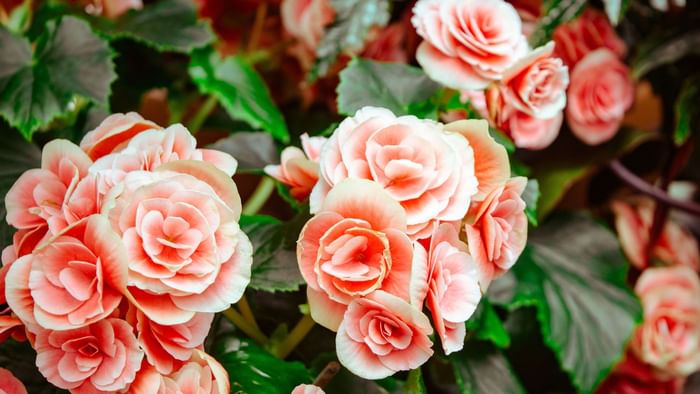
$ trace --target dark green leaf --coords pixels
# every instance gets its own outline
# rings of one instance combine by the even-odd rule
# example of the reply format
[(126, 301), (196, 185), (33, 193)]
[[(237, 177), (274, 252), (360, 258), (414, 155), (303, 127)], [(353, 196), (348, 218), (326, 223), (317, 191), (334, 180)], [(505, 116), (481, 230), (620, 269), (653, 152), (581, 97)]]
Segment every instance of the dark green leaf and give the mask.
[(679, 36), (661, 41), (650, 49), (641, 50), (632, 67), (634, 77), (639, 80), (649, 72), (661, 66), (675, 62), (686, 56), (700, 53), (700, 31), (697, 30), (685, 33)]
[(188, 0), (162, 0), (147, 5), (141, 10), (132, 10), (121, 17), (115, 23), (103, 26), (105, 32), (115, 38), (128, 37), (150, 46), (160, 51), (172, 51), (186, 53), (190, 53), (193, 49), (201, 47), (213, 41), (214, 36), (207, 24), (197, 18), (197, 12), (194, 1)]
[(619, 131), (617, 136), (612, 140), (602, 145), (591, 147), (570, 139), (559, 138), (554, 144), (545, 150), (541, 157), (542, 159), (532, 163), (532, 172), (530, 176), (539, 181), (540, 197), (537, 212), (539, 222), (550, 213), (568, 190), (578, 181), (595, 170), (601, 165), (605, 165), (612, 159), (620, 156), (645, 142), (658, 138), (658, 134), (651, 132), (624, 129)]
[(367, 34), (372, 27), (384, 27), (390, 19), (389, 0), (331, 0), (331, 6), (335, 9), (336, 17), (334, 23), (327, 28), (316, 50), (317, 60), (312, 71), (312, 79), (316, 76), (325, 76), (331, 66), (342, 52), (352, 53), (356, 54), (363, 48)]
[(490, 394), (494, 393), (505, 394), (516, 394), (525, 392), (520, 382), (513, 372), (508, 361), (501, 351), (497, 350), (489, 342), (468, 341), (463, 350), (449, 356), (460, 391), (464, 394)]
[(338, 87), (338, 106), (339, 112), (348, 115), (352, 115), (359, 109), (365, 106), (374, 106), (387, 108), (397, 115), (403, 115), (410, 114), (411, 107), (428, 100), (439, 90), (440, 86), (428, 78), (421, 69), (401, 64), (384, 63), (356, 58), (340, 73), (340, 83)]
[(624, 15), (629, 5), (629, 0), (603, 0), (605, 7), (606, 14), (613, 25), (617, 25)]
[(264, 132), (237, 132), (228, 137), (220, 140), (207, 147), (209, 148), (222, 151), (231, 154), (238, 162), (238, 168), (237, 172), (261, 172), (266, 165), (279, 163), (279, 156), (273, 140), (269, 134)]
[(311, 376), (303, 364), (299, 362), (290, 362), (278, 359), (251, 341), (243, 339), (236, 339), (229, 342), (227, 351), (215, 357), (227, 371), (230, 379), (232, 393), (288, 394), (299, 384), (311, 382)]
[(474, 314), (466, 323), (466, 327), (469, 334), (470, 338), (475, 338), (480, 340), (489, 341), (499, 348), (505, 348), (509, 346), (510, 342), (510, 337), (494, 308), (488, 300), (489, 299), (483, 298)]
[(679, 146), (685, 143), (690, 136), (692, 131), (691, 127), (692, 117), (697, 115), (698, 110), (697, 105), (700, 100), (700, 78), (695, 78), (686, 80), (675, 105), (676, 125), (673, 137), (675, 144)]
[(405, 383), (403, 392), (410, 394), (427, 394), (427, 389), (426, 389), (421, 370), (419, 367), (410, 371), (407, 379)]
[(254, 248), (254, 252), (251, 281), (249, 286), (254, 289), (273, 292), (278, 291), (295, 291), (305, 282), (298, 268), (295, 251), (296, 242), (301, 229), (308, 218), (308, 214), (300, 214), (289, 222), (284, 223), (272, 217), (260, 215), (249, 216), (245, 215), (241, 217), (241, 227), (251, 240)]
[(538, 224), (537, 207), (540, 196), (539, 184), (536, 179), (528, 179), (527, 185), (522, 195), (522, 197), (526, 204), (525, 213), (529, 221), (533, 226), (537, 226)]
[(511, 286), (500, 286), (501, 292), (489, 292), (490, 300), (506, 304), (510, 309), (525, 306), (535, 306), (545, 342), (554, 352), (562, 366), (580, 392), (592, 392), (623, 354), (627, 341), (641, 318), (641, 307), (636, 297), (626, 284), (627, 262), (621, 251), (615, 235), (584, 214), (556, 216), (529, 235), (528, 247), (510, 273)]
[(550, 40), (553, 33), (556, 27), (575, 18), (584, 8), (588, 2), (585, 0), (550, 0), (546, 2), (544, 16), (540, 20), (535, 29), (529, 37), (529, 42), (533, 47), (537, 47), (543, 45)]
[(207, 47), (193, 52), (189, 70), (190, 75), (198, 87), (201, 93), (214, 95), (232, 118), (244, 121), (256, 128), (261, 128), (268, 132), (276, 139), (284, 143), (289, 143), (289, 134), (284, 120), (279, 110), (275, 105), (262, 78), (253, 68), (240, 58), (231, 56), (222, 58), (213, 48)]
[(98, 104), (107, 105), (111, 83), (116, 77), (112, 60), (113, 54), (108, 45), (91, 31), (87, 23), (74, 17), (65, 17), (58, 21), (48, 22), (46, 29), (35, 44), (34, 50), (26, 39), (19, 37), (0, 27), (0, 114), (14, 127), (18, 128), (28, 140), (35, 131), (70, 109), (71, 101), (78, 95)]

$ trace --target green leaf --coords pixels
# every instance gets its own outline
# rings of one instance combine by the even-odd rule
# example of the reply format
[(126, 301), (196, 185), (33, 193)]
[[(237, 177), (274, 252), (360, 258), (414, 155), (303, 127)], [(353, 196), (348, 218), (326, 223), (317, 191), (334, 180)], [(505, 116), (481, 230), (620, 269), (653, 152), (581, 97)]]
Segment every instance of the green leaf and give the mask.
[(336, 17), (334, 23), (327, 28), (316, 50), (317, 61), (311, 72), (312, 79), (318, 76), (325, 76), (340, 54), (344, 52), (356, 54), (364, 47), (365, 40), (371, 27), (384, 27), (388, 22), (391, 15), (389, 10), (390, 2), (386, 0), (331, 0), (331, 6), (335, 9)]
[(608, 18), (613, 25), (617, 25), (623, 17), (629, 5), (629, 0), (603, 0), (603, 1)]
[(195, 49), (206, 45), (214, 40), (214, 36), (207, 24), (197, 18), (197, 12), (194, 1), (189, 0), (162, 0), (147, 5), (141, 10), (132, 10), (120, 17), (113, 23), (101, 19), (103, 30), (113, 38), (130, 38), (150, 46), (159, 51), (171, 51), (185, 53), (190, 53)]
[(227, 351), (215, 357), (227, 371), (231, 385), (231, 392), (270, 394), (288, 394), (299, 384), (311, 382), (311, 376), (302, 362), (290, 362), (278, 359), (251, 341), (243, 339), (236, 339), (229, 342)]
[(526, 204), (525, 213), (530, 223), (534, 226), (538, 225), (537, 209), (538, 201), (540, 197), (539, 182), (535, 179), (528, 179), (527, 185), (522, 195), (522, 197)]
[(279, 291), (295, 291), (305, 282), (298, 268), (295, 251), (297, 239), (301, 229), (309, 217), (304, 212), (288, 222), (282, 222), (273, 217), (262, 215), (242, 216), (240, 222), (242, 229), (249, 237), (254, 247), (254, 251), (251, 282), (249, 286), (254, 289), (272, 292)]
[(689, 79), (684, 83), (675, 105), (676, 125), (673, 136), (674, 141), (677, 146), (683, 145), (687, 141), (691, 134), (692, 130), (691, 122), (694, 116), (697, 112), (697, 104), (700, 100), (700, 77)]
[(529, 37), (529, 41), (533, 48), (543, 45), (549, 41), (554, 31), (557, 26), (573, 19), (580, 14), (587, 4), (587, 0), (550, 0), (546, 2), (544, 16), (540, 20), (535, 29)]
[(560, 138), (541, 155), (542, 159), (532, 163), (532, 172), (530, 176), (539, 182), (540, 195), (537, 213), (539, 222), (552, 211), (570, 188), (578, 181), (594, 171), (601, 165), (607, 165), (609, 161), (630, 151), (645, 142), (658, 138), (658, 134), (652, 132), (622, 129), (614, 139), (602, 145), (594, 147), (585, 145), (573, 139)]
[(507, 348), (510, 344), (510, 337), (492, 304), (485, 298), (483, 298), (474, 314), (465, 324), (471, 338), (472, 337), (480, 340), (489, 341), (499, 348)]
[(428, 78), (421, 69), (401, 64), (383, 63), (365, 59), (355, 58), (349, 64), (340, 74), (340, 82), (338, 88), (338, 108), (340, 113), (347, 115), (352, 115), (359, 109), (365, 106), (374, 106), (387, 108), (397, 115), (403, 115), (410, 114), (411, 106), (427, 101), (440, 89), (439, 85)]
[(489, 342), (468, 341), (463, 350), (449, 356), (460, 392), (464, 394), (490, 394), (494, 393), (505, 394), (517, 394), (526, 392), (513, 372), (507, 359), (502, 352), (493, 347)]
[(207, 47), (193, 52), (189, 69), (190, 75), (201, 93), (214, 95), (233, 119), (242, 120), (254, 127), (263, 129), (268, 132), (276, 139), (284, 143), (289, 143), (289, 134), (282, 115), (274, 103), (262, 78), (253, 68), (240, 58), (231, 56), (222, 58), (213, 48)]
[(0, 114), (14, 127), (18, 128), (23, 136), (29, 140), (35, 131), (70, 109), (69, 105), (75, 96), (79, 96), (101, 105), (107, 106), (111, 83), (116, 77), (112, 60), (113, 54), (106, 42), (94, 34), (87, 23), (74, 17), (67, 17), (47, 23), (46, 29), (35, 44), (35, 48), (24, 38), (15, 36), (0, 26)]
[(642, 44), (639, 54), (636, 58), (632, 67), (632, 74), (638, 81), (649, 72), (661, 66), (675, 62), (688, 55), (695, 55), (700, 53), (700, 30), (696, 30), (685, 33), (673, 38), (662, 40), (656, 45), (648, 45), (652, 48), (647, 49)]
[(427, 394), (427, 389), (426, 389), (422, 373), (420, 368), (417, 368), (410, 371), (407, 379), (403, 387), (404, 388), (403, 392), (410, 394)]
[(263, 168), (269, 164), (275, 164), (279, 163), (279, 156), (273, 140), (269, 134), (264, 132), (236, 132), (228, 137), (218, 140), (213, 144), (208, 146), (208, 148), (222, 151), (231, 154), (238, 162), (238, 166), (237, 173), (248, 172), (262, 173)]
[(615, 235), (586, 215), (558, 215), (530, 234), (528, 247), (509, 274), (510, 286), (498, 286), (501, 290), (488, 293), (492, 301), (502, 303), (512, 309), (524, 306), (536, 306), (544, 341), (554, 352), (562, 367), (580, 392), (592, 392), (623, 354), (627, 342), (641, 318), (641, 307), (638, 300), (626, 283), (628, 263), (622, 253)]

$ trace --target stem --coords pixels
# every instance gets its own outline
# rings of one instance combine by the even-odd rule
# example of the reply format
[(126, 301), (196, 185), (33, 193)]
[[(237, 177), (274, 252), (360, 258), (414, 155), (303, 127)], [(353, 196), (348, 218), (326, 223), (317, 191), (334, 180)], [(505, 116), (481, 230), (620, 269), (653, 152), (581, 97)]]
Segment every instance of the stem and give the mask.
[(325, 388), (340, 370), (340, 364), (335, 361), (330, 361), (319, 374), (312, 384), (321, 388)]
[(250, 325), (244, 317), (237, 311), (232, 307), (222, 312), (225, 317), (235, 325), (235, 326), (257, 342), (263, 344), (267, 342), (268, 338), (258, 329)]
[(276, 352), (278, 357), (282, 359), (286, 358), (306, 336), (316, 324), (310, 315), (304, 315), (298, 322), (289, 334), (279, 346)]
[(239, 299), (238, 306), (243, 317), (247, 320), (250, 325), (254, 327), (259, 331), (260, 329), (255, 319), (254, 315), (245, 295), (244, 294), (240, 300)]
[(259, 5), (256, 11), (255, 21), (248, 46), (247, 51), (252, 52), (256, 49), (260, 39), (264, 25), (265, 20), (267, 12), (267, 2), (263, 0)]
[(696, 216), (700, 216), (700, 205), (690, 201), (680, 200), (674, 198), (670, 196), (664, 191), (659, 188), (652, 185), (631, 172), (621, 163), (617, 160), (614, 160), (610, 165), (611, 170), (621, 179), (630, 186), (638, 191), (651, 197), (658, 201), (668, 205), (673, 208), (681, 210)]
[(206, 120), (216, 107), (218, 101), (216, 97), (211, 94), (198, 109), (197, 111), (188, 123), (187, 128), (193, 135), (197, 133), (200, 129)]
[(246, 215), (251, 215), (255, 214), (263, 207), (275, 188), (275, 184), (273, 179), (268, 177), (263, 177), (253, 193), (243, 206), (242, 213)]

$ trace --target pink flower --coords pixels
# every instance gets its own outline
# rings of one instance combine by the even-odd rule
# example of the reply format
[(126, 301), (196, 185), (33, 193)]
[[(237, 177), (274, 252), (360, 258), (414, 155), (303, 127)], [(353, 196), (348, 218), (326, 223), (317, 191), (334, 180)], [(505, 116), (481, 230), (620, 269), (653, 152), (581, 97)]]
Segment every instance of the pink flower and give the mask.
[(307, 292), (311, 314), (315, 321), (332, 330), (336, 330), (349, 303), (355, 298), (368, 295), (377, 290), (382, 289), (408, 300), (413, 253), (411, 242), (406, 233), (406, 216), (402, 207), (376, 183), (365, 180), (348, 179), (336, 185), (327, 196), (319, 213), (309, 220), (300, 233), (297, 248), (297, 258), (300, 270), (308, 285)]
[(143, 393), (174, 394), (228, 394), (230, 390), (229, 378), (225, 369), (213, 358), (200, 350), (194, 350), (192, 358), (175, 373), (167, 376), (159, 374), (156, 369), (144, 362), (128, 392), (139, 394)]
[(264, 171), (270, 176), (290, 187), (290, 193), (296, 200), (303, 201), (308, 197), (319, 178), (319, 171), (318, 158), (320, 154), (321, 147), (327, 139), (323, 137), (309, 137), (306, 133), (301, 136), (302, 141), (303, 151), (295, 147), (287, 147), (281, 152), (281, 165), (269, 165), (265, 167)]
[(416, 54), (417, 60), (430, 77), (445, 86), (459, 90), (483, 89), (492, 81), (500, 79), (505, 71), (527, 52), (527, 43), (521, 31), (521, 21), (514, 7), (502, 0), (419, 0), (415, 7), (412, 22), (418, 33), (425, 41), (421, 43)]
[[(646, 257), (655, 206), (651, 199), (644, 197), (637, 197), (628, 201), (614, 201), (612, 207), (615, 217), (615, 224), (622, 247), (626, 255), (632, 264), (639, 269), (644, 269), (650, 264)], [(657, 241), (651, 251), (651, 257), (671, 265), (682, 265), (687, 266), (700, 272), (700, 251), (697, 240), (688, 230), (678, 223), (672, 220), (667, 220)]]
[(79, 148), (68, 141), (59, 139), (50, 142), (43, 147), (41, 168), (29, 170), (22, 174), (6, 194), (5, 201), (7, 212), (6, 220), (11, 225), (21, 230), (34, 230), (47, 224), (53, 233), (60, 231), (66, 224), (62, 210), (64, 203), (81, 179), (87, 175), (88, 169), (92, 162)]
[(406, 33), (405, 28), (402, 22), (396, 22), (382, 29), (378, 29), (375, 34), (365, 47), (361, 55), (362, 57), (386, 62), (408, 63), (408, 59), (409, 55), (403, 45)]
[(533, 51), (506, 71), (500, 83), (502, 85), (500, 92), (504, 96), (503, 100), (509, 105), (520, 111), (524, 112), (539, 119), (550, 119), (562, 111), (566, 105), (566, 91), (569, 81), (568, 70), (563, 64), (561, 59), (552, 56), (554, 48), (554, 42), (550, 43)]
[(559, 25), (555, 30), (553, 34), (553, 39), (556, 44), (556, 52), (557, 56), (564, 60), (567, 66), (572, 69), (587, 55), (591, 52), (601, 48), (608, 48), (616, 57), (621, 58), (625, 56), (626, 48), (625, 44), (618, 36), (605, 15), (589, 7), (580, 17), (569, 23)]
[[(411, 282), (418, 284), (411, 289), (412, 305), (423, 305), (424, 300), (427, 307), (432, 313), (432, 320), (436, 331), (441, 339), (443, 348), (446, 354), (462, 350), (466, 333), (465, 323), (474, 312), (481, 298), (481, 290), (477, 279), (478, 275), (476, 265), (468, 252), (467, 245), (460, 241), (458, 231), (454, 225), (444, 223), (439, 225), (435, 224), (427, 255), (428, 266), (421, 264), (414, 264), (414, 274), (418, 279)], [(425, 258), (426, 251), (419, 243), (415, 243), (416, 253), (424, 256), (417, 258)]]
[(644, 324), (637, 331), (631, 343), (631, 349), (639, 359), (653, 366), (658, 377), (684, 377), (700, 368), (700, 280), (695, 272), (689, 267), (677, 267), (648, 268), (641, 275), (635, 287), (635, 291), (640, 298), (644, 312)]
[(193, 350), (201, 347), (209, 331), (214, 315), (213, 313), (198, 313), (190, 320), (185, 323), (167, 326), (161, 325), (152, 321), (140, 311), (136, 311), (136, 328), (138, 332), (138, 340), (145, 352), (147, 360), (161, 373), (166, 375), (175, 371), (191, 358)]
[(151, 129), (161, 129), (161, 127), (154, 123), (143, 119), (140, 115), (134, 112), (124, 114), (113, 114), (104, 119), (97, 128), (87, 133), (83, 138), (80, 144), (80, 148), (85, 151), (92, 160), (94, 160), (120, 149), (132, 138), (143, 131)]
[(680, 378), (664, 379), (660, 379), (654, 373), (653, 369), (649, 365), (642, 362), (631, 352), (627, 351), (624, 358), (596, 391), (597, 394), (682, 394), (684, 379)]
[(484, 200), (470, 209), (465, 227), (469, 252), (476, 263), (480, 276), (479, 280), (481, 287), (485, 290), (493, 279), (501, 275), (511, 268), (524, 249), (527, 237), (528, 222), (524, 212), (525, 204), (521, 197), (527, 183), (527, 179), (523, 177), (517, 177), (510, 180), (500, 187), (492, 191)]
[(0, 367), (0, 393), (7, 394), (27, 394), (27, 391), (23, 383), (12, 374), (12, 372), (6, 369)]
[(394, 295), (381, 291), (377, 291), (363, 298), (357, 298), (350, 304), (339, 328), (336, 338), (336, 349), (339, 361), (354, 374), (366, 379), (379, 379), (387, 377), (398, 371), (414, 369), (426, 362), (432, 355), (432, 343), (428, 337), (433, 331), (427, 318), (420, 310)]
[(10, 337), (12, 337), (16, 340), (25, 340), (24, 329), (22, 323), (7, 305), (7, 302), (5, 294), (5, 287), (6, 275), (14, 261), (4, 264), (0, 269), (0, 344)]
[(370, 179), (376, 182), (386, 190), (392, 198), (400, 202), (406, 212), (408, 234), (416, 239), (429, 236), (433, 220), (451, 221), (462, 219), (467, 211), (471, 197), (477, 190), (477, 182), (474, 172), (474, 152), (467, 139), (458, 133), (448, 132), (446, 127), (440, 123), (408, 116), (397, 117), (385, 108), (365, 107), (341, 123), (325, 145), (321, 153), (320, 164), (322, 178), (312, 192), (310, 199), (312, 213), (317, 211), (327, 190), (346, 178)]
[(537, 23), (542, 15), (543, 7), (543, 0), (507, 0), (517, 11), (522, 21), (522, 30), (524, 35), (528, 36), (535, 30)]
[(135, 171), (127, 174), (121, 187), (115, 188), (105, 209), (127, 250), (129, 279), (129, 298), (150, 319), (161, 325), (183, 324), (193, 318), (196, 312), (219, 312), (238, 301), (249, 281), (252, 261), (252, 245), (237, 223), (241, 212), (241, 203), (235, 184), (230, 177), (209, 163), (195, 161), (173, 161), (160, 166), (153, 172)]
[(42, 330), (36, 337), (34, 346), (37, 352), (36, 365), (49, 382), (58, 387), (69, 390), (73, 393), (115, 392), (126, 388), (134, 379), (143, 358), (143, 353), (139, 348), (133, 329), (126, 321), (114, 318), (107, 318), (85, 327), (63, 331)]
[(120, 16), (128, 11), (132, 9), (139, 10), (143, 7), (142, 0), (105, 0), (101, 2), (103, 9), (102, 13), (106, 18), (114, 19)]
[(319, 387), (314, 385), (305, 384), (301, 384), (297, 386), (292, 390), (291, 394), (325, 394), (324, 390)]
[(557, 113), (554, 117), (547, 119), (539, 119), (524, 112), (512, 109), (504, 109), (505, 115), (501, 129), (505, 132), (512, 138), (515, 145), (519, 148), (535, 150), (544, 149), (553, 143), (559, 134), (563, 120), (563, 112)]
[(335, 17), (335, 12), (329, 0), (283, 0), (281, 7), (282, 22), (286, 31), (303, 43), (307, 50), (315, 51), (315, 50), (323, 35), (324, 27), (332, 22)]
[(6, 284), (7, 303), (15, 314), (33, 331), (37, 324), (45, 329), (64, 330), (86, 326), (110, 315), (120, 303), (126, 284), (126, 274), (127, 256), (122, 244), (106, 219), (99, 215), (93, 215), (67, 228), (34, 251), (31, 255), (25, 255), (14, 262), (7, 273)]
[(628, 68), (609, 49), (599, 49), (588, 54), (576, 65), (571, 75), (571, 82), (568, 93), (568, 105), (566, 109), (567, 121), (573, 132), (580, 140), (589, 145), (596, 145), (609, 140), (615, 135), (621, 124), (625, 113), (631, 106), (635, 97), (634, 84), (629, 74)]

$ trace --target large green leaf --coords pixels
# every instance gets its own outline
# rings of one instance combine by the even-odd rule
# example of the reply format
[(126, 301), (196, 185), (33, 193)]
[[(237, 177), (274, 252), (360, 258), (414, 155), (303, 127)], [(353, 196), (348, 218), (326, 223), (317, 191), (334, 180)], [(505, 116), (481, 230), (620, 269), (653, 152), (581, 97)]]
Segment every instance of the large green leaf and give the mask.
[(217, 359), (228, 372), (232, 393), (288, 394), (299, 384), (311, 382), (311, 376), (302, 362), (289, 362), (277, 358), (251, 341), (243, 339), (231, 338), (226, 345), (225, 353), (215, 355)]
[(261, 128), (268, 132), (276, 139), (284, 143), (289, 143), (289, 134), (282, 115), (274, 103), (262, 78), (254, 69), (241, 58), (232, 56), (222, 58), (211, 46), (194, 51), (189, 68), (190, 75), (202, 93), (214, 95), (232, 118), (244, 121), (256, 128)]
[(208, 148), (219, 150), (231, 154), (238, 162), (237, 173), (246, 172), (262, 173), (262, 170), (266, 165), (279, 163), (279, 156), (273, 140), (269, 134), (264, 132), (237, 132), (225, 138), (221, 139), (212, 144)]
[(269, 291), (295, 291), (305, 282), (298, 268), (295, 251), (296, 242), (301, 229), (308, 218), (308, 214), (301, 214), (288, 222), (281, 222), (273, 217), (263, 215), (241, 216), (241, 227), (251, 240), (254, 248), (252, 275), (249, 286), (254, 289)]
[(114, 22), (103, 26), (105, 32), (115, 38), (126, 37), (134, 39), (161, 51), (171, 51), (189, 53), (194, 49), (201, 47), (213, 41), (214, 36), (207, 24), (197, 18), (197, 11), (193, 0), (161, 0), (145, 6), (142, 10), (133, 10), (120, 17)]
[(483, 298), (473, 316), (466, 322), (466, 326), (469, 338), (474, 338), (485, 341), (489, 341), (499, 348), (505, 348), (509, 346), (510, 342), (510, 337), (492, 304), (485, 298)]
[(649, 72), (661, 66), (675, 62), (686, 56), (700, 53), (700, 30), (694, 30), (672, 38), (667, 38), (660, 40), (656, 37), (651, 37), (654, 43), (648, 44), (640, 44), (640, 49), (632, 66), (632, 72), (635, 78), (639, 80)]
[(674, 132), (673, 137), (675, 144), (679, 146), (685, 143), (691, 135), (693, 118), (697, 119), (698, 111), (697, 104), (700, 99), (700, 77), (689, 78), (684, 84), (675, 105), (676, 126)]
[(544, 341), (554, 352), (563, 368), (569, 375), (574, 385), (582, 392), (592, 392), (622, 355), (628, 340), (641, 317), (641, 307), (636, 297), (626, 284), (627, 262), (620, 250), (616, 236), (585, 214), (556, 216), (530, 234), (528, 247), (509, 274), (510, 286), (497, 286), (500, 290), (489, 292), (490, 299), (514, 308), (525, 306), (536, 306)]
[(421, 69), (401, 64), (393, 64), (355, 58), (350, 63), (340, 74), (340, 83), (338, 87), (338, 108), (341, 113), (351, 115), (364, 106), (377, 106), (389, 109), (398, 115), (405, 115), (413, 112), (411, 107), (428, 100), (441, 88), (438, 84), (429, 79)]
[(384, 27), (390, 19), (389, 0), (331, 0), (331, 6), (335, 9), (336, 17), (334, 23), (327, 28), (316, 50), (317, 60), (312, 71), (312, 76), (325, 76), (331, 66), (342, 52), (357, 53), (363, 48), (367, 34), (372, 26)]
[(34, 132), (68, 110), (74, 97), (79, 96), (99, 104), (107, 106), (111, 83), (116, 77), (112, 60), (113, 54), (107, 43), (94, 34), (87, 23), (74, 17), (67, 17), (47, 23), (46, 29), (33, 46), (25, 38), (19, 37), (0, 27), (0, 114), (14, 127), (18, 128), (25, 138), (30, 139)]
[(585, 145), (571, 138), (560, 138), (541, 155), (541, 159), (533, 163), (531, 176), (539, 182), (540, 195), (537, 212), (537, 217), (540, 221), (552, 211), (565, 194), (575, 183), (601, 166), (648, 141), (658, 138), (658, 134), (651, 132), (622, 129), (614, 139), (602, 145), (594, 147)]
[(460, 391), (464, 394), (490, 394), (494, 393), (505, 394), (517, 394), (525, 392), (517, 377), (515, 376), (507, 359), (502, 352), (493, 347), (489, 342), (468, 341), (463, 350), (449, 356)]
[(585, 0), (549, 0), (545, 2), (544, 10), (545, 8), (544, 16), (539, 21), (535, 29), (531, 34), (529, 38), (529, 42), (534, 48), (542, 45), (549, 41), (556, 27), (561, 24), (573, 19), (582, 11), (588, 2)]

